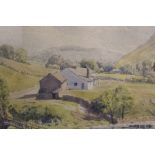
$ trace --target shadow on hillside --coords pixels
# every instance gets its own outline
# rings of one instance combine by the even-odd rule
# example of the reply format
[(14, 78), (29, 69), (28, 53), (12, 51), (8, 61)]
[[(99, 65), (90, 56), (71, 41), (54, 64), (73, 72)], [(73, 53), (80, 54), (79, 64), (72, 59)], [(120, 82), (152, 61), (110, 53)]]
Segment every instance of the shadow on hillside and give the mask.
[(83, 119), (88, 121), (93, 120), (98, 121), (102, 120), (102, 119), (96, 116), (92, 116), (88, 115), (83, 118)]
[(20, 99), (28, 99), (37, 97), (37, 94), (29, 94), (25, 95), (21, 97), (17, 98)]

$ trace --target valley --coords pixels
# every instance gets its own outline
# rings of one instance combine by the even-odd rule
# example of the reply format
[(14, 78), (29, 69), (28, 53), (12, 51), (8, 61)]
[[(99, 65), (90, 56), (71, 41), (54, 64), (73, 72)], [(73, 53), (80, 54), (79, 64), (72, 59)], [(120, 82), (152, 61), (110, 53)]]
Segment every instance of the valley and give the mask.
[[(23, 41), (24, 43), (23, 48), (28, 47), (29, 51), (19, 47), (6, 44), (0, 46), (0, 81), (1, 91), (0, 89), (1, 104), (5, 103), (4, 114), (0, 117), (5, 126), (5, 121), (10, 123), (6, 128), (17, 128), (70, 129), (105, 128), (136, 128), (146, 127), (154, 128), (155, 116), (155, 35), (150, 36), (154, 29), (149, 29), (148, 34), (141, 34), (143, 29), (139, 30), (137, 37), (134, 44), (130, 37), (135, 35), (134, 32), (139, 28), (133, 27), (133, 32), (130, 34), (127, 32), (132, 30), (132, 28), (125, 28), (121, 30), (120, 28), (105, 28), (105, 30), (88, 28), (84, 35), (81, 34), (86, 28), (78, 29), (79, 33), (70, 45), (70, 37), (73, 39), (73, 36), (67, 36), (63, 33), (66, 28), (62, 29), (51, 29), (50, 33), (56, 34), (58, 38), (54, 40), (50, 45), (49, 39), (46, 44), (41, 40), (48, 34), (41, 38), (37, 38), (39, 32), (43, 32), (46, 28), (37, 29), (32, 33), (33, 28), (25, 28), (24, 35), (26, 36)], [(27, 39), (31, 33), (36, 40), (32, 40), (34, 48)], [(60, 36), (66, 40), (60, 42), (57, 40)], [(80, 36), (83, 36), (83, 43), (81, 43)], [(126, 33), (126, 40), (122, 40)], [(75, 31), (68, 32), (70, 35)], [(93, 38), (98, 38), (96, 42)], [(104, 38), (101, 34), (105, 34)], [(49, 36), (53, 39), (55, 37)], [(103, 47), (101, 43), (106, 46)], [(126, 45), (128, 43), (131, 45)]]

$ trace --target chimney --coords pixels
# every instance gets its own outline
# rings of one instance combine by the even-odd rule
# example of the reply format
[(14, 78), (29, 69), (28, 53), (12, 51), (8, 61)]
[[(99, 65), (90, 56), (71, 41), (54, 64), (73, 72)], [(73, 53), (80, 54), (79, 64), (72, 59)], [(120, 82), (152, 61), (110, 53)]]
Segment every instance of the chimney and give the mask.
[(87, 78), (91, 77), (90, 76), (90, 71), (88, 67), (89, 66), (86, 67), (87, 71)]

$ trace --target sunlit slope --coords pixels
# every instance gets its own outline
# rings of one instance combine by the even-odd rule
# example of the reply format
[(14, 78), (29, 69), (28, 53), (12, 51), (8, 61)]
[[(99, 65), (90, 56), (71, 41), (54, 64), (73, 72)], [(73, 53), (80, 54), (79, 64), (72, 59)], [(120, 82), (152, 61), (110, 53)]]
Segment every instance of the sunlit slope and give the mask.
[(135, 50), (124, 56), (117, 62), (116, 66), (118, 67), (123, 66), (128, 64), (133, 65), (137, 63), (139, 63), (146, 60), (153, 61), (155, 61), (155, 35), (153, 35), (148, 41), (137, 48)]

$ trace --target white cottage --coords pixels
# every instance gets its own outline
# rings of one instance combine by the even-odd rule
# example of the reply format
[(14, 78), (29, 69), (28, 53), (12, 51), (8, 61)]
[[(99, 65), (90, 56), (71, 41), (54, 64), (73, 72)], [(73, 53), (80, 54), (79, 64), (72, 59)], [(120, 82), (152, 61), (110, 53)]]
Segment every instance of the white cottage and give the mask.
[(94, 85), (94, 79), (89, 75), (91, 74), (89, 69), (87, 68), (75, 68), (77, 69), (70, 68), (66, 68), (61, 71), (62, 75), (66, 78), (64, 79), (67, 79), (67, 84), (69, 89), (84, 89), (89, 90), (87, 89), (92, 89)]

